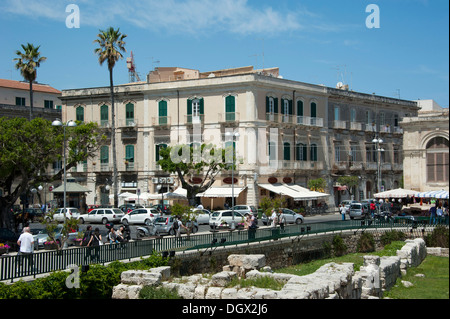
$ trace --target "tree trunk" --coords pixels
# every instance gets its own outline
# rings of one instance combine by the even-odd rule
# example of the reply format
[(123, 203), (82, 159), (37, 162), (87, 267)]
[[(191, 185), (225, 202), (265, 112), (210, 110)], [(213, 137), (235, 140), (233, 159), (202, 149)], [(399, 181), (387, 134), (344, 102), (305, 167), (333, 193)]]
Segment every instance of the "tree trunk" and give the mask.
[(33, 91), (32, 84), (33, 80), (29, 81), (29, 85), (30, 89), (29, 88), (30, 94), (30, 113), (29, 117), (30, 116), (29, 120), (31, 121), (33, 118)]
[(113, 164), (113, 182), (114, 202), (114, 207), (118, 208), (118, 180), (117, 161), (116, 146), (115, 115), (114, 96), (113, 73), (113, 68), (111, 67), (109, 68), (110, 74), (110, 82), (111, 104), (111, 138), (112, 142)]

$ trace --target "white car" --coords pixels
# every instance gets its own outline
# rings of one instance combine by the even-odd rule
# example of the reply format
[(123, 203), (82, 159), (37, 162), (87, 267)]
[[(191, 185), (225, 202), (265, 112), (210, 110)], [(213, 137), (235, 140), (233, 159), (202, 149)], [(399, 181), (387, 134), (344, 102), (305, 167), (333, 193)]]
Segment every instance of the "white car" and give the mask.
[(211, 213), (209, 210), (205, 209), (194, 209), (193, 211), (196, 215), (196, 220), (199, 225), (202, 224), (209, 224)]
[[(233, 219), (232, 210), (219, 210), (221, 211), (216, 211), (212, 213), (210, 217), (209, 224), (212, 229), (216, 227), (222, 226), (223, 227), (230, 227), (232, 223)], [(235, 226), (236, 226), (240, 223), (244, 223), (244, 216), (240, 213), (236, 211), (234, 211), (234, 218)]]
[[(297, 214), (297, 213), (291, 210), (286, 208), (282, 208), (283, 214), (286, 220), (286, 224), (294, 223), (298, 225), (299, 224), (303, 223), (304, 219), (304, 218), (301, 214)], [(262, 219), (264, 225), (270, 225), (272, 221), (272, 217), (271, 216), (267, 217), (264, 213)], [(273, 214), (273, 209), (272, 212)]]
[(156, 218), (160, 216), (159, 212), (154, 208), (138, 208), (125, 215), (121, 218), (121, 223), (125, 225), (138, 224), (144, 224), (148, 226), (152, 224)]
[[(74, 218), (77, 219), (80, 215), (79, 209), (71, 207), (66, 207), (66, 211), (65, 215), (66, 219)], [(64, 222), (64, 214), (63, 212), (64, 208), (59, 208), (53, 215), (53, 219), (56, 221), (60, 222)], [(50, 220), (51, 218), (47, 214), (46, 219)]]
[(80, 215), (78, 218), (81, 223), (101, 223), (106, 224), (109, 222), (120, 222), (122, 217), (125, 215), (120, 209), (116, 208), (97, 208), (99, 209), (94, 209), (90, 212), (87, 214)]

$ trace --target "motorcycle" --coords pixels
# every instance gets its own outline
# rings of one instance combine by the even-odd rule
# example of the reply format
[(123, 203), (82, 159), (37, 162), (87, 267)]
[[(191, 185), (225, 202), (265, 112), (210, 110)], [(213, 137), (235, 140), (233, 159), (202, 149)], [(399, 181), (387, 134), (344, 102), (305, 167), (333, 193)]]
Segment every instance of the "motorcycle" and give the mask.
[(155, 237), (159, 237), (160, 235), (160, 234), (156, 226), (152, 223), (150, 225), (146, 226), (140, 226), (136, 228), (137, 238)]

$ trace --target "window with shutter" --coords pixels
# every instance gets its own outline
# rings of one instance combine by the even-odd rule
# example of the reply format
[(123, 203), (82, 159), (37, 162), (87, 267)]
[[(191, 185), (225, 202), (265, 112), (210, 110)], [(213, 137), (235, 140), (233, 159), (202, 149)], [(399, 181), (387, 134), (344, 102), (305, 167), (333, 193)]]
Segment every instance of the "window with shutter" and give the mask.
[(79, 121), (84, 122), (84, 107), (80, 106), (79, 105), (76, 109), (76, 120)]
[(134, 145), (127, 145), (125, 149), (126, 156), (125, 157), (126, 161), (131, 162), (129, 163), (134, 163)]
[(106, 126), (109, 122), (109, 110), (107, 105), (102, 105), (100, 109), (101, 121), (101, 126)]
[(168, 123), (167, 118), (167, 101), (160, 101), (158, 105), (159, 123), (161, 125), (165, 125)]

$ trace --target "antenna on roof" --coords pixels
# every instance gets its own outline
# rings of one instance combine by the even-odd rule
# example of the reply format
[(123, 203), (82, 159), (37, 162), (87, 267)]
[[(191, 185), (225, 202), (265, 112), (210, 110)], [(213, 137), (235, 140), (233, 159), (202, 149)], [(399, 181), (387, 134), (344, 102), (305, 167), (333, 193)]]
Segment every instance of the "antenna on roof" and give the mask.
[(136, 78), (139, 83), (141, 80), (136, 70), (136, 66), (134, 60), (133, 52), (131, 50), (130, 52), (130, 57), (127, 58), (127, 67), (129, 74), (129, 82), (131, 83), (136, 82)]

